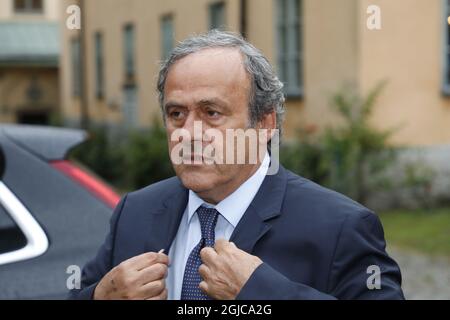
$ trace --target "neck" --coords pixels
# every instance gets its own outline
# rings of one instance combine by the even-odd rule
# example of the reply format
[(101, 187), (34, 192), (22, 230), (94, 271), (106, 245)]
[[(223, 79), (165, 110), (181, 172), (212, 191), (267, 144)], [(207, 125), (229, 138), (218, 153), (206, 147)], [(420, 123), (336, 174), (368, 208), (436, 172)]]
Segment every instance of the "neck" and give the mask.
[(261, 163), (254, 165), (250, 170), (245, 173), (240, 172), (236, 177), (236, 178), (223, 185), (217, 187), (212, 190), (201, 192), (196, 193), (200, 198), (206, 202), (211, 204), (216, 205), (235, 191), (257, 171), (261, 165)]

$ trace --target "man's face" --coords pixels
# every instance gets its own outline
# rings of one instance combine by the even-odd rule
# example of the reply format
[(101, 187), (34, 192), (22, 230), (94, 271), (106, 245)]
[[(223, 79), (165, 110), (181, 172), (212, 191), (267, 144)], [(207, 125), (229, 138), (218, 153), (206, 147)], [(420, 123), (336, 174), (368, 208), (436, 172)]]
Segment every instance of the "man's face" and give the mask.
[[(206, 49), (189, 55), (176, 62), (170, 69), (166, 80), (164, 94), (165, 94), (164, 107), (166, 118), (166, 125), (169, 142), (169, 150), (172, 151), (179, 141), (171, 141), (172, 133), (179, 128), (189, 131), (191, 138), (190, 142), (194, 144), (194, 126), (194, 122), (201, 121), (203, 133), (208, 129), (218, 129), (226, 138), (226, 129), (247, 129), (249, 122), (249, 106), (250, 78), (243, 65), (243, 58), (238, 50), (230, 48)], [(185, 187), (207, 197), (212, 190), (218, 190), (227, 186), (239, 185), (240, 180), (248, 178), (256, 164), (189, 164), (173, 164), (176, 173), (183, 183)], [(203, 142), (203, 148), (211, 143), (220, 149), (222, 142), (212, 139)], [(237, 144), (233, 147), (237, 149)]]

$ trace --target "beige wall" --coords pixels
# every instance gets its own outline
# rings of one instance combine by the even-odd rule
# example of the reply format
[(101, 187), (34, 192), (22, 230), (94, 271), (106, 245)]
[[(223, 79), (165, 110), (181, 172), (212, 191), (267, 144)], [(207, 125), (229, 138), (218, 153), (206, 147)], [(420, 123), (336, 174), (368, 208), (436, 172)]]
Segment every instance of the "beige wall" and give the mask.
[[(136, 55), (139, 113), (139, 124), (143, 126), (148, 125), (154, 115), (160, 116), (155, 87), (159, 61), (161, 57), (160, 18), (171, 13), (174, 17), (175, 41), (179, 41), (192, 34), (204, 32), (208, 29), (209, 17), (209, 5), (218, 1), (204, 0), (178, 1), (180, 0), (158, 1), (139, 0), (126, 2), (122, 0), (97, 0), (86, 2), (86, 31), (88, 39), (86, 49), (88, 53), (87, 66), (87, 82), (90, 116), (94, 122), (119, 122), (122, 118), (121, 110), (123, 78), (123, 40), (122, 29), (125, 24), (131, 22), (135, 23), (137, 42)], [(248, 10), (249, 14), (247, 23), (248, 39), (264, 52), (271, 62), (275, 61), (274, 39), (275, 23), (273, 15), (274, 7), (273, 0), (248, 0)], [(95, 98), (95, 68), (93, 40), (94, 34), (98, 30), (104, 33), (105, 59), (105, 81), (106, 93), (103, 101)], [(63, 66), (62, 74), (63, 96), (63, 103), (68, 118), (79, 118), (79, 106), (78, 99), (73, 99), (70, 94), (71, 83), (70, 68), (70, 59), (66, 54), (62, 56)], [(239, 1), (232, 0), (226, 2), (226, 22), (229, 30), (239, 31), (240, 14)], [(296, 112), (303, 105), (301, 100), (288, 100), (287, 105)], [(63, 50), (68, 54), (67, 39), (73, 37), (75, 33), (65, 30)], [(77, 1), (65, 1), (64, 7)], [(289, 116), (291, 122), (299, 117)], [(289, 123), (290, 128), (294, 125)], [(196, 14), (186, 14), (188, 12)]]
[[(394, 143), (413, 145), (450, 144), (450, 97), (444, 97), (441, 93), (442, 59), (444, 30), (442, 1), (404, 0), (400, 1), (378, 0), (364, 0), (361, 9), (361, 15), (369, 3), (378, 4), (382, 10), (382, 29), (378, 31), (369, 31), (365, 28), (361, 28), (361, 55), (360, 82), (364, 93), (371, 88), (380, 80), (386, 79), (388, 84), (377, 106), (373, 119), (373, 123), (382, 128), (398, 128), (393, 140)], [(360, 21), (361, 25), (366, 22)]]
[(12, 1), (10, 0), (0, 0), (0, 20), (6, 19), (10, 17), (12, 14)]
[[(181, 1), (156, 1), (140, 0), (134, 1), (112, 0), (86, 1), (86, 33), (88, 41), (86, 46), (87, 58), (87, 74), (88, 102), (90, 117), (94, 122), (120, 122), (122, 118), (121, 104), (123, 99), (124, 72), (123, 67), (123, 27), (130, 22), (135, 25), (136, 39), (136, 81), (138, 90), (139, 116), (139, 126), (149, 125), (154, 115), (160, 117), (156, 89), (156, 76), (159, 68), (158, 63), (161, 58), (160, 17), (171, 13), (174, 17), (175, 41), (179, 41), (192, 34), (206, 31), (208, 27), (208, 5), (214, 1), (203, 0)], [(68, 42), (78, 32), (63, 30), (63, 49), (61, 77), (63, 90), (62, 101), (66, 115), (70, 120), (79, 118), (79, 101), (71, 96), (71, 65)], [(105, 60), (105, 98), (100, 100), (95, 97), (95, 77), (94, 34), (98, 31), (102, 31), (104, 40)], [(238, 1), (231, 0), (226, 2), (227, 16), (226, 21), (231, 30), (237, 31), (239, 24), (239, 14)], [(196, 12), (196, 16), (186, 15), (185, 12)], [(64, 7), (77, 1), (65, 1)]]
[(294, 119), (292, 124), (294, 128), (296, 123), (305, 126), (313, 125), (320, 127), (336, 122), (336, 118), (330, 111), (329, 104), (331, 96), (345, 84), (357, 84), (357, 74), (358, 42), (355, 23), (356, 13), (356, 0), (331, 1), (327, 0), (304, 0), (304, 40), (303, 44), (304, 50), (304, 83), (305, 89), (304, 107), (288, 110)]
[[(303, 0), (303, 68), (304, 97), (300, 99), (287, 99), (286, 134), (288, 138), (296, 135), (296, 128), (312, 125), (322, 128), (326, 126), (339, 124), (340, 118), (330, 110), (330, 99), (333, 94), (347, 86), (352, 86), (364, 95), (381, 80), (388, 79), (389, 83), (377, 104), (372, 124), (380, 128), (399, 127), (392, 139), (393, 143), (411, 145), (441, 144), (450, 142), (450, 98), (441, 96), (442, 44), (443, 31), (442, 26), (443, 9), (441, 1), (403, 0)], [(160, 56), (160, 17), (169, 13), (174, 15), (176, 41), (193, 34), (206, 31), (208, 26), (208, 4), (214, 1), (202, 0), (181, 1), (177, 0), (159, 1), (137, 0), (133, 1), (113, 0), (86, 1), (88, 69), (89, 109), (94, 121), (120, 122), (122, 117), (121, 113), (123, 77), (123, 26), (131, 21), (135, 24), (137, 40), (137, 76), (140, 125), (148, 125), (153, 114), (159, 115), (155, 86)], [(247, 36), (249, 40), (262, 50), (272, 63), (276, 62), (275, 7), (274, 0), (248, 0)], [(98, 30), (104, 32), (106, 97), (100, 102), (95, 98), (94, 73), (93, 35)], [(62, 59), (63, 103), (68, 118), (79, 118), (79, 104), (69, 94), (71, 86), (70, 60), (66, 49)], [(382, 30), (370, 31), (366, 28), (367, 6), (371, 4), (378, 4), (382, 11)], [(239, 27), (239, 1), (227, 0), (227, 24), (231, 30), (237, 31)], [(74, 33), (65, 31), (65, 40)]]

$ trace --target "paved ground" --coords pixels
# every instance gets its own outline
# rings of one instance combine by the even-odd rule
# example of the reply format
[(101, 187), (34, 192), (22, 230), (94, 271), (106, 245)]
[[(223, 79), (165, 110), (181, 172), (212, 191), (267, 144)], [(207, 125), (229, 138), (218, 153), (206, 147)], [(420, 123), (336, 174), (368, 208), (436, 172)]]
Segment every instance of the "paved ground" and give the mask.
[(388, 248), (387, 251), (399, 264), (402, 272), (403, 281), (402, 285), (406, 299), (450, 299), (450, 258), (442, 257), (430, 257), (413, 251), (401, 250), (397, 248)]

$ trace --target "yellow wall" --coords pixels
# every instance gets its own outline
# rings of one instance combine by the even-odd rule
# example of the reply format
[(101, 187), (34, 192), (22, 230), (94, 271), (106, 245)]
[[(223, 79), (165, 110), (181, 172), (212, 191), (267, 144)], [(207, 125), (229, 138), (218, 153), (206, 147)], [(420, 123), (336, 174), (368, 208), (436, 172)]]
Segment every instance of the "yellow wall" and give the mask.
[[(391, 140), (395, 144), (420, 145), (449, 143), (450, 139), (450, 98), (441, 96), (442, 47), (444, 34), (442, 1), (402, 0), (303, 0), (303, 72), (304, 97), (300, 99), (288, 99), (285, 128), (287, 138), (296, 136), (296, 127), (313, 125), (319, 128), (340, 123), (340, 118), (330, 110), (330, 99), (332, 95), (346, 86), (351, 86), (364, 95), (381, 80), (386, 79), (390, 81), (377, 104), (372, 124), (380, 128), (400, 127)], [(133, 21), (136, 29), (137, 57), (136, 61), (140, 126), (148, 125), (153, 114), (159, 114), (155, 85), (160, 55), (160, 17), (166, 14), (174, 14), (176, 40), (181, 40), (191, 34), (206, 31), (208, 26), (208, 4), (214, 2), (209, 0), (176, 0), (160, 1), (138, 0), (131, 1), (115, 0), (86, 1), (86, 13), (88, 89), (90, 114), (95, 122), (120, 122), (122, 118), (123, 54), (123, 25)], [(247, 37), (256, 47), (260, 48), (272, 63), (276, 62), (275, 7), (274, 0), (248, 0)], [(106, 96), (102, 102), (95, 99), (94, 37), (96, 31), (104, 32)], [(67, 52), (67, 39), (74, 33), (66, 30), (62, 69), (63, 105), (68, 118), (79, 118), (79, 103), (71, 97), (70, 59)], [(380, 5), (382, 13), (382, 30), (370, 31), (366, 28), (367, 6), (372, 4)], [(239, 31), (239, 1), (227, 0), (226, 4), (227, 12), (226, 20), (230, 30)], [(65, 0), (66, 4), (74, 1)]]
[[(135, 25), (136, 39), (136, 80), (138, 90), (139, 126), (149, 125), (154, 115), (160, 116), (156, 93), (156, 76), (159, 68), (158, 63), (161, 57), (160, 18), (165, 15), (170, 14), (174, 15), (175, 41), (179, 41), (192, 34), (204, 32), (208, 25), (208, 5), (211, 1), (204, 0), (182, 1), (153, 1), (143, 0), (133, 1), (111, 0), (98, 0), (86, 2), (87, 21), (86, 30), (88, 39), (86, 49), (88, 53), (87, 68), (87, 82), (90, 115), (95, 122), (116, 122), (121, 120), (122, 89), (124, 81), (123, 58), (123, 27), (130, 22)], [(94, 33), (100, 31), (104, 34), (105, 66), (105, 99), (99, 101), (95, 96), (95, 71), (94, 48)], [(237, 1), (227, 1), (227, 23), (233, 31), (238, 29), (238, 14)], [(187, 12), (196, 12), (195, 18), (185, 14)], [(111, 108), (115, 105), (119, 108)]]
[(388, 83), (384, 93), (378, 103), (373, 119), (373, 123), (382, 128), (388, 128), (399, 127), (392, 141), (399, 144), (418, 145), (442, 144), (450, 143), (450, 97), (444, 97), (441, 93), (442, 60), (444, 29), (444, 14), (443, 1), (404, 0), (400, 1), (378, 0), (363, 0), (360, 17), (369, 3), (379, 5), (382, 11), (382, 28), (378, 31), (370, 31), (365, 28), (361, 28), (361, 62), (360, 75), (362, 91), (366, 92), (381, 80), (386, 79)]

